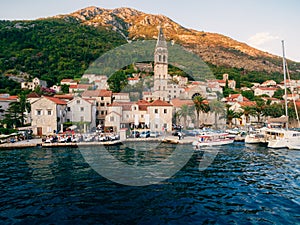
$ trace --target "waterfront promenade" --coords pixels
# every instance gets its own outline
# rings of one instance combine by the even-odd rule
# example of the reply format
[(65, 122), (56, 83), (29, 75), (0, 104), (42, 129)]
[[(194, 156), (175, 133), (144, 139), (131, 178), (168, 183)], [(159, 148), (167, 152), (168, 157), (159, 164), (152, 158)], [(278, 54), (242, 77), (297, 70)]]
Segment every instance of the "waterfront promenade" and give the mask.
[(20, 148), (39, 147), (77, 147), (81, 146), (102, 145), (106, 146), (109, 145), (115, 145), (124, 143), (129, 142), (161, 142), (175, 144), (190, 144), (197, 138), (188, 136), (183, 138), (184, 139), (179, 140), (177, 136), (168, 135), (164, 137), (163, 136), (156, 138), (129, 138), (123, 141), (119, 140), (102, 142), (91, 142), (59, 143), (44, 143), (41, 138), (37, 139), (33, 139), (20, 141), (12, 143), (4, 143), (0, 145), (0, 150), (3, 149), (16, 149)]

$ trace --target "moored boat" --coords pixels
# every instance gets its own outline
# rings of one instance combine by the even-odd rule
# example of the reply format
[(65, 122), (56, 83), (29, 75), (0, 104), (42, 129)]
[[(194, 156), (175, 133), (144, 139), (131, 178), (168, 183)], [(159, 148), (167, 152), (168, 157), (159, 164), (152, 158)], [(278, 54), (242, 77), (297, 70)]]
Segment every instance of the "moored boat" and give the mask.
[(245, 143), (248, 144), (253, 144), (266, 143), (265, 133), (266, 127), (263, 127), (263, 128), (256, 130), (252, 130), (249, 132), (248, 133), (245, 138)]
[(205, 133), (207, 134), (202, 134), (197, 136), (197, 140), (193, 142), (193, 146), (194, 146), (198, 149), (205, 146), (214, 146), (230, 144), (234, 142), (234, 138), (231, 138), (228, 133)]

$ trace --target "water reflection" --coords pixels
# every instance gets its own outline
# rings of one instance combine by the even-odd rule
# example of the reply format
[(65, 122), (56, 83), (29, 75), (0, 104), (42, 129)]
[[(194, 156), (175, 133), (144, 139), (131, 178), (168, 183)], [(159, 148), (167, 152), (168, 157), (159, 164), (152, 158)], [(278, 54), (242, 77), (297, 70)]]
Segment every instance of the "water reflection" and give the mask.
[(30, 155), (29, 154), (29, 159), (25, 161), (28, 163), (28, 167), (32, 169), (32, 179), (37, 180), (42, 180), (53, 179), (54, 177), (51, 167), (54, 163), (52, 150), (50, 149), (46, 149), (43, 151), (32, 151)]

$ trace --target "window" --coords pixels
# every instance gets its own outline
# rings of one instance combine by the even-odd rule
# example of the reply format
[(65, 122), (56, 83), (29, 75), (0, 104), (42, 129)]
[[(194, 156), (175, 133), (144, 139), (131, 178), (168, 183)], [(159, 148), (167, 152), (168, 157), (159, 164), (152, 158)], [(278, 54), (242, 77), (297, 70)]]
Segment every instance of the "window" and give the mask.
[(41, 115), (41, 110), (36, 110), (36, 115), (39, 115), (37, 116)]
[(80, 111), (83, 112), (84, 111), (84, 107), (80, 107)]
[(112, 115), (110, 118), (111, 123), (112, 122), (114, 122), (114, 117)]
[(67, 111), (70, 112), (71, 110), (71, 108), (69, 107), (67, 107)]
[(156, 115), (158, 113), (158, 109), (155, 109), (154, 112)]
[(164, 114), (167, 114), (167, 109), (164, 109)]
[(105, 111), (101, 111), (101, 115), (104, 115), (105, 113)]
[(101, 97), (102, 102), (104, 99), (104, 97)]
[(77, 100), (76, 103), (79, 104), (80, 104), (80, 100)]
[(80, 118), (81, 123), (82, 122), (84, 121), (84, 117), (82, 115)]
[(100, 106), (105, 106), (105, 103), (100, 103)]
[(52, 110), (47, 110), (47, 115), (52, 115)]

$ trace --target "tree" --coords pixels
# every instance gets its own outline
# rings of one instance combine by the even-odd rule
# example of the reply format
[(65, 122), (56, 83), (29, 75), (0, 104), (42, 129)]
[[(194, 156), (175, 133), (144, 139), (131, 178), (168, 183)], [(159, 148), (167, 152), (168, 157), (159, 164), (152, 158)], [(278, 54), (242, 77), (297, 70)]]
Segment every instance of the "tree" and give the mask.
[(21, 124), (21, 113), (20, 106), (18, 102), (11, 102), (9, 105), (8, 109), (7, 109), (5, 114), (4, 115), (4, 119), (2, 120), (2, 124), (6, 124), (6, 128), (15, 128), (20, 126)]
[(279, 117), (285, 114), (284, 110), (284, 106), (281, 104), (276, 103), (274, 104), (270, 104), (268, 105), (267, 103), (263, 110), (263, 115), (267, 117), (270, 116), (268, 117), (272, 117), (274, 118)]
[(69, 93), (69, 88), (70, 86), (66, 84), (63, 84), (61, 87), (61, 89), (62, 93), (66, 94)]
[(210, 108), (208, 104), (207, 100), (200, 95), (196, 96), (193, 99), (194, 104), (196, 112), (196, 126), (199, 127), (199, 120), (200, 112), (204, 112), (205, 113), (209, 112)]
[(194, 115), (194, 111), (193, 107), (189, 106), (185, 104), (181, 106), (181, 107), (177, 113), (179, 119), (183, 118), (183, 124), (186, 129), (187, 126), (187, 119), (188, 117), (192, 118)]
[(242, 93), (241, 93), (243, 97), (245, 97), (250, 100), (253, 101), (255, 96), (254, 97), (254, 92), (252, 90), (248, 90), (246, 91), (242, 91)]
[(265, 101), (262, 99), (257, 99), (256, 102), (256, 106), (254, 107), (255, 111), (255, 114), (254, 114), (257, 118), (257, 122), (260, 123), (260, 119), (263, 114), (265, 106), (266, 106)]
[(234, 118), (240, 118), (241, 114), (242, 113), (236, 112), (233, 110), (229, 109), (229, 105), (225, 106), (227, 107), (226, 117), (227, 123), (230, 129), (232, 126), (232, 122)]
[(249, 123), (250, 121), (250, 117), (251, 115), (255, 115), (256, 111), (255, 112), (255, 107), (253, 106), (244, 106), (242, 107), (243, 113), (243, 114), (246, 118), (246, 123)]
[(116, 93), (122, 92), (121, 91), (128, 83), (127, 76), (123, 71), (119, 71), (110, 76), (109, 78), (107, 82), (108, 82), (110, 90)]
[(219, 116), (220, 114), (224, 114), (225, 112), (225, 106), (223, 102), (219, 101), (216, 99), (215, 99), (211, 101), (209, 105), (210, 107), (210, 109), (213, 113), (214, 111), (215, 119), (215, 129), (218, 129), (218, 124)]
[(25, 92), (21, 92), (18, 96), (18, 101), (20, 109), (20, 116), (21, 122), (21, 126), (24, 126), (25, 118), (25, 114), (26, 112), (30, 113), (31, 109), (31, 106), (27, 99), (27, 97)]
[(18, 101), (10, 103), (8, 109), (7, 109), (3, 119), (2, 123), (7, 125), (7, 128), (13, 128), (17, 127), (24, 126), (25, 118), (25, 113), (27, 112), (29, 113), (31, 109), (30, 103), (27, 101), (26, 92), (21, 92), (18, 96)]
[[(285, 93), (285, 90), (283, 89), (279, 89), (275, 91), (273, 97), (279, 99), (283, 100), (284, 98), (283, 97)], [(292, 92), (288, 89), (287, 88), (287, 93), (289, 94)]]

